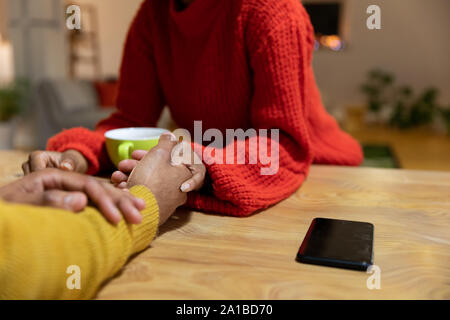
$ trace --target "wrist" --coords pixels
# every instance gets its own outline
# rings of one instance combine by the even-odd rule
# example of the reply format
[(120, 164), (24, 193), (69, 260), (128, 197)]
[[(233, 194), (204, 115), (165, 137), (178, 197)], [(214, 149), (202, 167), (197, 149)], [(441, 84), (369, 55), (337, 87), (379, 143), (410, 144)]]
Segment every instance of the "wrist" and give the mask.
[(127, 189), (130, 189), (137, 186), (143, 186), (148, 189), (148, 190), (152, 192), (150, 188), (144, 183), (146, 182), (142, 180), (142, 181), (132, 173), (129, 178), (127, 182)]

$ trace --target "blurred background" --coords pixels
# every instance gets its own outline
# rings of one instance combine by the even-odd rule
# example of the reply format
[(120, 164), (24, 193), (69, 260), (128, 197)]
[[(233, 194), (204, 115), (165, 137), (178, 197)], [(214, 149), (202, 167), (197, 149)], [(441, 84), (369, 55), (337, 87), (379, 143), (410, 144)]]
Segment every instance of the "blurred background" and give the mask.
[[(447, 36), (450, 26), (450, 0), (386, 0), (382, 1), (352, 0), (304, 0), (303, 3), (310, 14), (316, 33), (316, 50), (313, 63), (317, 80), (325, 106), (342, 127), (362, 143), (365, 154), (364, 166), (429, 170), (450, 170), (450, 43)], [(47, 139), (64, 128), (79, 126), (93, 128), (96, 122), (113, 112), (122, 50), (128, 28), (142, 0), (79, 0), (75, 2), (60, 0), (0, 0), (0, 149), (32, 150), (45, 148)], [(81, 30), (70, 30), (66, 27), (67, 7), (74, 4), (81, 7)], [(368, 7), (374, 3), (381, 8), (381, 30), (369, 30), (366, 25)], [(169, 113), (165, 111), (158, 125), (168, 127), (172, 126)]]

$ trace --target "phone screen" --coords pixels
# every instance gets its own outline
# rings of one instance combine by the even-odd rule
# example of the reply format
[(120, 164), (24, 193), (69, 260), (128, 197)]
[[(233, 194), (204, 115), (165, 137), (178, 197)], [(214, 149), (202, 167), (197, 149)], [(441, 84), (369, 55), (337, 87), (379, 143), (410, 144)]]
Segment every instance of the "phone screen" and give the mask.
[(305, 263), (360, 270), (367, 270), (368, 267), (373, 264), (373, 241), (374, 227), (371, 223), (321, 218), (315, 218), (312, 222), (297, 254), (297, 261)]

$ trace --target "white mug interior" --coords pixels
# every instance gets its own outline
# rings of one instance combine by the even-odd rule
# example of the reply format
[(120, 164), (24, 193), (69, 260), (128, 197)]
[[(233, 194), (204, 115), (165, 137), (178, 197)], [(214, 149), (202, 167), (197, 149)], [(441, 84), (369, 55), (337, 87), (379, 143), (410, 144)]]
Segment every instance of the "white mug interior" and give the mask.
[(169, 131), (167, 129), (157, 128), (136, 127), (134, 128), (123, 128), (110, 130), (105, 133), (105, 137), (109, 139), (116, 140), (150, 140), (158, 138), (164, 133)]

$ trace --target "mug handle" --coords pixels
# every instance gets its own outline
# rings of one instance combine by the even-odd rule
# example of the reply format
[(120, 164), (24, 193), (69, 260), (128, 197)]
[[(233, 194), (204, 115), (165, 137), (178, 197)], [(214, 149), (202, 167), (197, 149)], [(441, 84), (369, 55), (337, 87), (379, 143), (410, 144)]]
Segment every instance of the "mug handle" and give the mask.
[(134, 144), (131, 142), (124, 142), (120, 144), (118, 148), (119, 162), (130, 158), (130, 149), (134, 147)]

